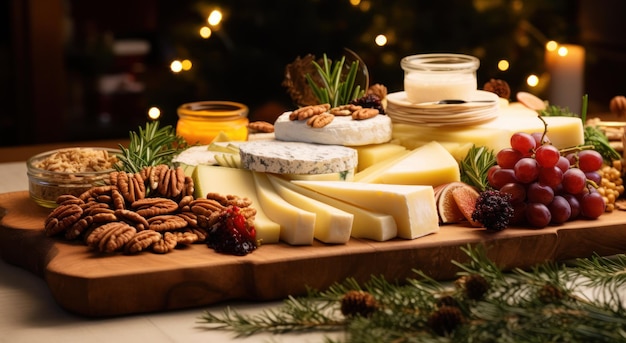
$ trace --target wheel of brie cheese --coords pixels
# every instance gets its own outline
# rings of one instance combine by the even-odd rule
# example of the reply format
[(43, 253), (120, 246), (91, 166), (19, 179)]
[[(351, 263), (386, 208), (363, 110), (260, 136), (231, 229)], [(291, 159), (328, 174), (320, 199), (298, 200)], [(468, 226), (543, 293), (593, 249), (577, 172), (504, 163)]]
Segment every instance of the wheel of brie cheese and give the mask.
[(380, 115), (364, 120), (354, 120), (349, 116), (336, 116), (330, 124), (321, 128), (313, 128), (307, 125), (305, 120), (290, 120), (289, 116), (291, 112), (286, 112), (277, 118), (274, 124), (275, 136), (276, 140), (287, 141), (302, 142), (333, 145), (356, 146), (385, 143), (390, 141), (392, 137), (392, 126), (391, 119), (385, 115)]
[(357, 150), (348, 147), (336, 145), (327, 145), (299, 142), (269, 141), (249, 141), (239, 145), (242, 168), (260, 172), (284, 174), (318, 174), (339, 173), (353, 170), (357, 165), (358, 161)]

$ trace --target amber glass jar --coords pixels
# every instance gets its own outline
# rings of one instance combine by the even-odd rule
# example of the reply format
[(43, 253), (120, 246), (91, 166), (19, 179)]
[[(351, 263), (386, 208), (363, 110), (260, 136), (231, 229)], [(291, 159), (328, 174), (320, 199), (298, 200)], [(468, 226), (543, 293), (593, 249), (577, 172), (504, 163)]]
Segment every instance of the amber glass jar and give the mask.
[(231, 140), (235, 140), (240, 141), (247, 140), (248, 134), (248, 107), (240, 103), (225, 101), (203, 101), (199, 102), (187, 103), (180, 106), (177, 111), (179, 117), (176, 129), (177, 135), (181, 136), (190, 144), (209, 144), (217, 136), (221, 133), (225, 134)]

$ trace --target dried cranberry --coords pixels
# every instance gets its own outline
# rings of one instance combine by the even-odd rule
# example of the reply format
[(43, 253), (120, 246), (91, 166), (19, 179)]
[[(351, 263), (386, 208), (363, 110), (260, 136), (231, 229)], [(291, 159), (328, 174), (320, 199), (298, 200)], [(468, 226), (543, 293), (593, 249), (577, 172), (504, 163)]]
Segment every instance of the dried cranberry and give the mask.
[(256, 232), (254, 226), (249, 225), (245, 217), (240, 212), (238, 207), (232, 207), (222, 212), (220, 219), (211, 229), (207, 240), (208, 246), (221, 253), (225, 253), (243, 256), (253, 251), (257, 248), (256, 241)]

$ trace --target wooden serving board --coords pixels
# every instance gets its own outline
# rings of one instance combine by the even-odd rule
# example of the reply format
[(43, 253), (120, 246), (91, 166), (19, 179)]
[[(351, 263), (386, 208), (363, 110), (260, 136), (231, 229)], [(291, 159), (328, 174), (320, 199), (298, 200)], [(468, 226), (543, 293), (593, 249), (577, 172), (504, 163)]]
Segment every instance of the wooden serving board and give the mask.
[(504, 269), (527, 267), (549, 260), (561, 260), (589, 256), (593, 254), (608, 255), (626, 252), (626, 212), (616, 212), (604, 215), (594, 221), (580, 220), (557, 227), (550, 227), (539, 230), (510, 228), (499, 233), (490, 233), (482, 229), (460, 226), (442, 226), (439, 233), (413, 240), (396, 240), (381, 242), (353, 239), (347, 245), (328, 245), (317, 242), (312, 246), (291, 246), (284, 244), (265, 245), (249, 255), (241, 257), (218, 254), (203, 244), (198, 244), (163, 255), (148, 252), (137, 255), (96, 255), (80, 242), (68, 242), (61, 239), (45, 237), (42, 223), (49, 212), (31, 201), (27, 192), (0, 193), (0, 205), (5, 211), (0, 228), (0, 253), (5, 261), (22, 267), (42, 277), (59, 305), (72, 312), (91, 317), (101, 317), (169, 310), (202, 306), (229, 300), (263, 301), (282, 299), (290, 295), (303, 295), (308, 287), (323, 289), (350, 276), (361, 282), (369, 280), (372, 275), (381, 275), (390, 280), (401, 280), (415, 276), (413, 269), (421, 270), (436, 279), (444, 280), (453, 278), (458, 270), (451, 261), (465, 262), (467, 256), (459, 249), (470, 244), (484, 244), (488, 249), (488, 255)]

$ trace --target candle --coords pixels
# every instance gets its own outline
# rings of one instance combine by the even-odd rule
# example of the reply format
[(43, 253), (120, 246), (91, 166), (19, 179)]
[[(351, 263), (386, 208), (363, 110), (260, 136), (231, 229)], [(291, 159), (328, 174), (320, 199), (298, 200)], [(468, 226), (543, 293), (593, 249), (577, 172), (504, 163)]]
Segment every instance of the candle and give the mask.
[(550, 75), (549, 93), (548, 98), (550, 104), (565, 108), (577, 114), (580, 114), (584, 89), (584, 73), (585, 51), (583, 47), (577, 45), (567, 44), (561, 44), (556, 49), (546, 50), (545, 61), (547, 69)]

